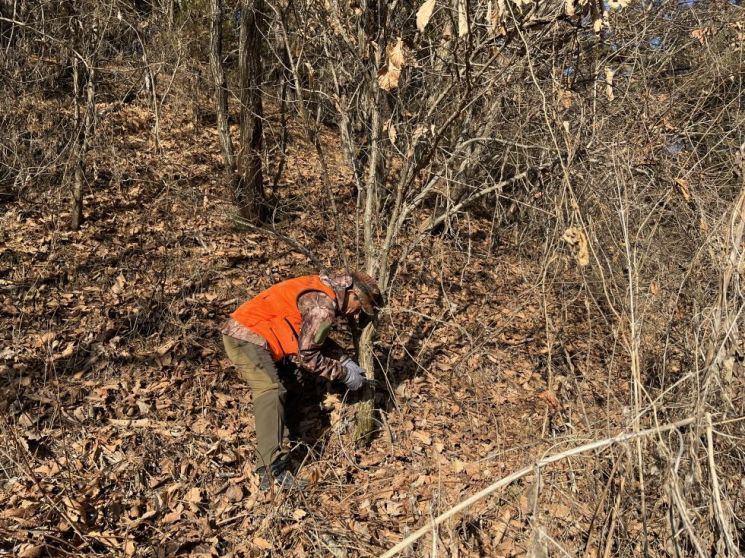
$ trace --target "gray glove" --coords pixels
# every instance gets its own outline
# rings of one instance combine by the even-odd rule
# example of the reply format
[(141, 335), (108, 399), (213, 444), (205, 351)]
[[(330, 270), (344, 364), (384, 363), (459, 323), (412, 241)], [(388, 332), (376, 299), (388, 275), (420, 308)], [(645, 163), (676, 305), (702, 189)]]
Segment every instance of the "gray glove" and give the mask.
[(349, 390), (354, 391), (358, 390), (364, 386), (366, 381), (365, 373), (366, 374), (365, 369), (360, 366), (349, 358), (347, 356), (341, 360), (341, 362), (345, 370), (345, 374), (342, 380), (346, 385)]

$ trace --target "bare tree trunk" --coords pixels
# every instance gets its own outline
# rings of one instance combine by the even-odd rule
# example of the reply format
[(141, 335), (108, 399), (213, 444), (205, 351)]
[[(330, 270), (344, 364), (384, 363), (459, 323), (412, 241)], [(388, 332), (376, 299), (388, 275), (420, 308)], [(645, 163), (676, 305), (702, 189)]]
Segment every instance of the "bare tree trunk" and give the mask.
[[(85, 181), (85, 160), (92, 141), (95, 118), (95, 65), (89, 62), (87, 69), (86, 94), (86, 108), (82, 130), (79, 131), (80, 137), (80, 142), (76, 150), (74, 179), (72, 191), (72, 202), (70, 222), (70, 229), (77, 232), (83, 221), (83, 192)], [(74, 78), (75, 86), (76, 120), (79, 126), (80, 119), (79, 112), (78, 88), (79, 78), (78, 63), (75, 59), (74, 66)]]
[[(363, 228), (363, 235), (366, 272), (376, 279), (381, 289), (385, 289), (387, 282), (387, 269), (380, 266), (380, 257), (376, 245), (373, 228), (375, 220), (374, 216), (378, 213), (380, 204), (379, 198), (384, 174), (384, 160), (380, 152), (380, 143), (382, 131), (382, 121), (380, 113), (382, 100), (380, 90), (374, 77), (368, 87), (369, 102), (371, 113), (370, 151), (365, 188), (365, 198)], [(372, 320), (363, 328), (358, 341), (358, 359), (360, 364), (367, 372), (369, 381), (364, 390), (361, 401), (358, 406), (356, 419), (355, 438), (360, 444), (368, 443), (374, 431), (374, 417), (375, 369), (373, 347), (376, 331), (376, 320)]]
[(175, 6), (176, 0), (167, 0), (167, 8), (166, 6), (167, 14), (168, 27), (170, 31), (173, 27), (175, 19), (175, 13), (176, 9)]
[(146, 47), (144, 42), (138, 33), (142, 49), (142, 59), (145, 72), (146, 84), (150, 94), (153, 107), (154, 122), (153, 129), (153, 133), (156, 152), (160, 153), (160, 115), (157, 91), (156, 73), (153, 71), (148, 59)]
[[(365, 271), (376, 280), (380, 288), (384, 291), (387, 285), (388, 270), (385, 264), (381, 265), (381, 252), (375, 229), (379, 225), (377, 216), (380, 212), (386, 161), (381, 149), (383, 122), (382, 110), (384, 101), (375, 73), (370, 73), (367, 77), (363, 106), (369, 111), (368, 118), (370, 124), (368, 157), (364, 188), (363, 233), (363, 248), (365, 263)], [(369, 381), (365, 387), (356, 414), (355, 438), (359, 444), (367, 444), (373, 435), (375, 427), (375, 392), (376, 374), (373, 348), (376, 335), (377, 320), (373, 319), (363, 327), (358, 340), (358, 359), (360, 364), (367, 372)], [(382, 62), (385, 40), (381, 33), (387, 26), (387, 3), (372, 1), (362, 3), (362, 11), (366, 16), (358, 29), (358, 47), (362, 58), (370, 57), (373, 61), (373, 67), (378, 68)]]
[(230, 194), (235, 201), (236, 167), (234, 151), (229, 129), (227, 85), (222, 60), (222, 0), (211, 0), (210, 63), (215, 89), (217, 124), (222, 150), (225, 169), (230, 187)]
[(238, 158), (238, 166), (241, 178), (236, 191), (236, 201), (241, 216), (249, 220), (262, 220), (263, 185), (262, 158), (263, 138), (263, 109), (260, 85), (262, 81), (263, 73), (261, 54), (262, 37), (266, 34), (266, 20), (263, 0), (241, 0), (239, 62), (240, 100), (241, 104), (240, 121), (240, 133), (241, 143)]
[(362, 398), (356, 409), (355, 440), (359, 445), (366, 445), (370, 441), (375, 429), (374, 409), (375, 381), (375, 365), (373, 349), (378, 320), (374, 319), (363, 327), (358, 340), (358, 359), (360, 366), (366, 370), (369, 381), (363, 389)]
[[(279, 158), (272, 182), (272, 191), (276, 190), (282, 177), (286, 167), (288, 135), (287, 110), (288, 88), (289, 79), (283, 75), (280, 96), (280, 123)], [(281, 58), (286, 61), (286, 52)]]
[[(0, 47), (5, 48), (9, 48), (13, 41), (13, 34), (14, 28), (12, 24), (5, 20), (0, 20)], [(8, 0), (0, 0), (0, 17), (4, 17), (10, 19), (16, 19), (16, 3)]]

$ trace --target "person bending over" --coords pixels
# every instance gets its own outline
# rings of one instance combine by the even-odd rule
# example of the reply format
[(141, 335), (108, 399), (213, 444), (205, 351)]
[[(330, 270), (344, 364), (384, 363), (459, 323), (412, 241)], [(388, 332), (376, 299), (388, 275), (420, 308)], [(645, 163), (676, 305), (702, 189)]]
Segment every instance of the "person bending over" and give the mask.
[(323, 271), (318, 275), (310, 275), (286, 280), (274, 285), (241, 305), (231, 315), (222, 329), (224, 347), (229, 358), (252, 391), (257, 441), (257, 456), (256, 471), (259, 475), (261, 491), (268, 491), (274, 480), (284, 487), (295, 480), (288, 468), (286, 445), (288, 434), (285, 424), (285, 405), (287, 390), (278, 374), (277, 364), (288, 358), (303, 369), (330, 381), (338, 380), (346, 384), (349, 390), (355, 391), (364, 386), (366, 371), (347, 356), (337, 360), (324, 355), (321, 349), (338, 316), (358, 316), (362, 312), (372, 317), (383, 304), (383, 297), (377, 283), (364, 272)]

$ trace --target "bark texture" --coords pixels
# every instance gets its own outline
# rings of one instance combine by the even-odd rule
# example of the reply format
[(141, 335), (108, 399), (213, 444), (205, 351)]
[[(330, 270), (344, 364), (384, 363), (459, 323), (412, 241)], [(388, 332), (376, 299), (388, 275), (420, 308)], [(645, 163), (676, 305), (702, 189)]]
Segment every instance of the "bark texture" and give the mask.
[(256, 221), (261, 220), (263, 203), (263, 180), (262, 161), (263, 139), (263, 109), (261, 91), (263, 72), (261, 53), (263, 38), (266, 34), (266, 25), (265, 6), (263, 0), (241, 0), (239, 60), (239, 96), (241, 105), (240, 118), (240, 149), (237, 162), (240, 175), (240, 181), (236, 190), (236, 201), (241, 216), (249, 220)]

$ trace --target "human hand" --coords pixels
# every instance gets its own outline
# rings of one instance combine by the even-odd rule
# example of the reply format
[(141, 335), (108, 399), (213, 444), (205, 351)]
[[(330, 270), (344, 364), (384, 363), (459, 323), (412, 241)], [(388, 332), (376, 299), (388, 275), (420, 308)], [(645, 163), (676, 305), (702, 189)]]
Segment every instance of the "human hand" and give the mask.
[(341, 361), (346, 373), (342, 380), (346, 385), (349, 390), (354, 391), (358, 390), (363, 387), (366, 381), (366, 370), (360, 366), (349, 358), (345, 358)]

